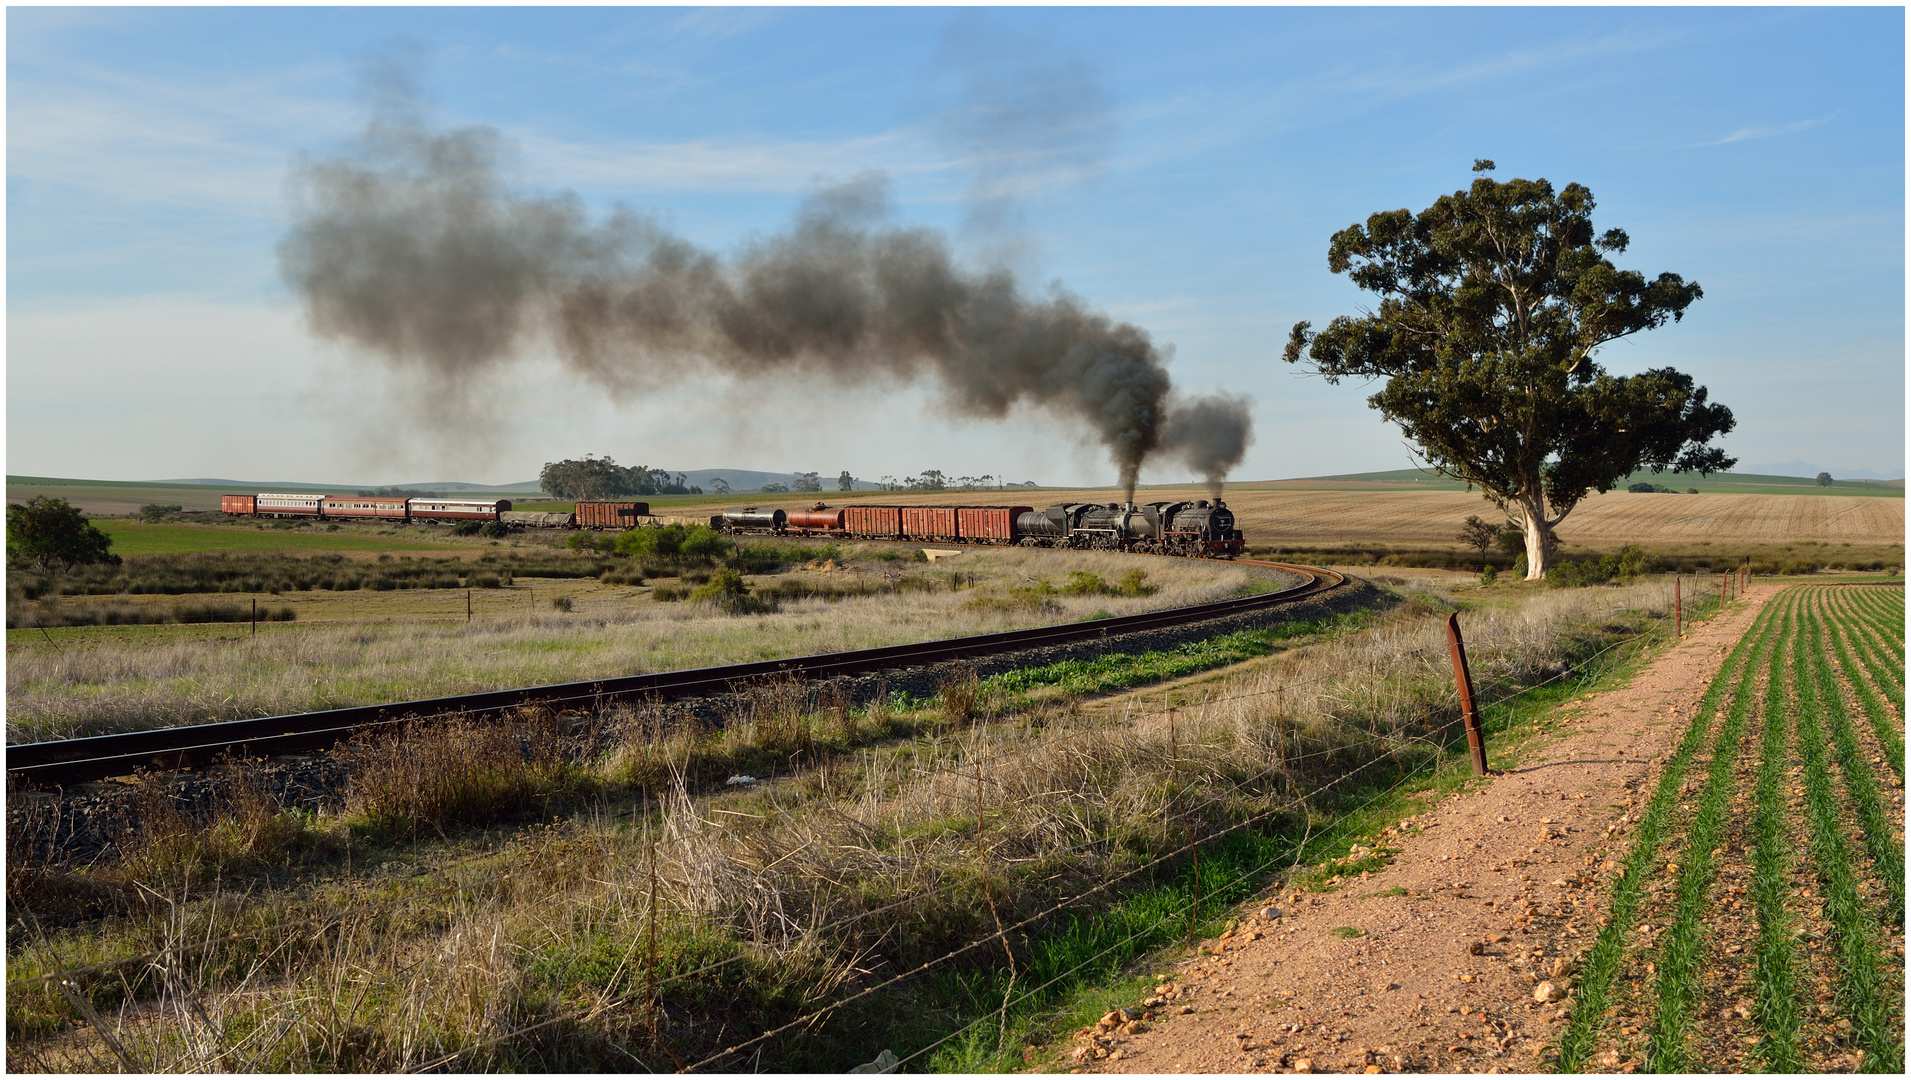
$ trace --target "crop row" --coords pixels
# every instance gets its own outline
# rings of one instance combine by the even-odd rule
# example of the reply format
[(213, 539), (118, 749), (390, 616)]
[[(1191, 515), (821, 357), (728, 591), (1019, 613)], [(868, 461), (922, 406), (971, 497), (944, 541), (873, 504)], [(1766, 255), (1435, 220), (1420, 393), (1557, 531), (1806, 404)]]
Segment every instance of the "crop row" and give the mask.
[[(1798, 586), (1774, 597), (1726, 660), (1660, 778), (1612, 888), (1608, 920), (1588, 955), (1572, 1022), (1561, 1038), (1559, 1065), (1566, 1071), (1623, 1064), (1638, 1041), (1644, 1068), (1660, 1072), (1765, 1069), (1782, 1072), (1852, 1068), (1870, 1072), (1903, 1071), (1903, 593), (1895, 590)], [(1736, 992), (1750, 999), (1736, 1009), (1730, 1002)]]

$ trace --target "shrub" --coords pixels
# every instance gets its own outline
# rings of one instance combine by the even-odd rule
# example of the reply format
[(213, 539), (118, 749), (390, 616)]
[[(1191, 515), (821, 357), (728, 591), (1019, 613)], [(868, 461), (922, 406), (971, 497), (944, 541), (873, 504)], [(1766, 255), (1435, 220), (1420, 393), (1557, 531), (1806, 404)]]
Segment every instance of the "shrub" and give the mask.
[(176, 514), (183, 511), (183, 506), (179, 504), (145, 504), (139, 509), (137, 516), (141, 521), (149, 523), (158, 523), (171, 514)]
[(567, 596), (554, 597), (551, 603), (554, 610), (567, 613), (572, 611), (574, 606), (571, 598)]
[(672, 524), (661, 526), (646, 526), (625, 531), (616, 538), (613, 549), (619, 554), (682, 562), (694, 561), (709, 562), (730, 549), (730, 542), (708, 526), (685, 526)]
[(1572, 587), (1606, 583), (1618, 579), (1629, 579), (1654, 570), (1653, 559), (1636, 545), (1627, 545), (1617, 552), (1596, 560), (1562, 562), (1548, 573), (1548, 583), (1558, 587)]
[(553, 717), (528, 711), (510, 719), (458, 720), (417, 725), (401, 733), (364, 734), (342, 753), (349, 772), (345, 814), (358, 826), (374, 834), (393, 835), (434, 831), (453, 824), (483, 824), (519, 813), (571, 774)]
[(501, 521), (492, 521), (484, 524), (479, 530), (479, 534), (485, 537), (495, 539), (502, 539), (510, 536), (510, 528)]
[(688, 599), (707, 602), (731, 614), (767, 613), (777, 610), (777, 599), (773, 596), (759, 596), (754, 594), (751, 588), (737, 571), (727, 568), (716, 571), (707, 581), (690, 592)]

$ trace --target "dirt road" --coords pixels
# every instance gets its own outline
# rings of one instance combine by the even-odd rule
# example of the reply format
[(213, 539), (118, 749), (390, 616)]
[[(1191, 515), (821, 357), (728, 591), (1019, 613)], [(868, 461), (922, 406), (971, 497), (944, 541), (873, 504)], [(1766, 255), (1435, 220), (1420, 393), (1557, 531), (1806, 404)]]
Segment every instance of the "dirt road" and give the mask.
[(1344, 1071), (1526, 1072), (1544, 1068), (1543, 1053), (1567, 1017), (1574, 959), (1598, 931), (1598, 901), (1659, 766), (1685, 729), (1721, 662), (1777, 588), (1754, 586), (1742, 604), (1702, 626), (1620, 688), (1587, 695), (1567, 707), (1571, 723), (1529, 745), (1525, 763), (1390, 828), (1383, 842), (1392, 864), (1342, 882), (1334, 892), (1287, 892), (1248, 908), (1237, 928), (1201, 946), (1146, 1006), (1155, 1019), (1130, 1032), (1077, 1032), (1073, 1071), (1146, 1073)]

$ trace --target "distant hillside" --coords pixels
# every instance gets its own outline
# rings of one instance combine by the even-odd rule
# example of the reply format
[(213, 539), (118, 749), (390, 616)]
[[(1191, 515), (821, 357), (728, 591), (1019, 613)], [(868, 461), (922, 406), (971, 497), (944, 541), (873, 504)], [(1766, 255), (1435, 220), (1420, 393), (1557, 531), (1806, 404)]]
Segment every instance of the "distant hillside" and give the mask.
[[(1835, 480), (1831, 487), (1819, 488), (1811, 477), (1732, 472), (1702, 477), (1693, 474), (1653, 473), (1647, 469), (1618, 481), (1614, 488), (1621, 490), (1633, 483), (1654, 483), (1680, 491), (1695, 489), (1700, 493), (1872, 496), (1903, 498), (1904, 480)], [(1465, 490), (1466, 484), (1423, 470), (1404, 469), (1387, 471), (1304, 478), (1274, 482), (1284, 488), (1304, 487), (1310, 484), (1381, 486), (1418, 490)]]

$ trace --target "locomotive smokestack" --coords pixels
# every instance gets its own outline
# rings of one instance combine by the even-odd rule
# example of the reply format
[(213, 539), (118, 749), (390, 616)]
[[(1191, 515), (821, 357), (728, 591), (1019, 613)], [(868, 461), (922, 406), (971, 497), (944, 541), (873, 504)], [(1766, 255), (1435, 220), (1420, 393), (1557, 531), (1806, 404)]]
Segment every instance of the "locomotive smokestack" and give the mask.
[(665, 381), (722, 375), (740, 382), (817, 377), (843, 385), (931, 385), (960, 416), (999, 419), (1024, 403), (1088, 427), (1107, 450), (1129, 503), (1143, 462), (1165, 444), (1216, 483), (1245, 449), (1246, 406), (1235, 399), (1202, 399), (1170, 413), (1171, 382), (1163, 354), (1145, 330), (1097, 311), (1059, 286), (1031, 297), (1008, 269), (972, 270), (957, 265), (944, 234), (888, 223), (888, 182), (873, 173), (819, 192), (803, 204), (786, 232), (750, 241), (728, 256), (699, 248), (648, 218), (621, 208), (594, 222), (574, 194), (522, 195), (505, 181), (511, 149), (493, 128), (433, 129), (425, 123), (406, 86), (382, 93), (362, 140), (344, 156), (303, 160), (293, 171), (294, 224), (278, 248), (282, 275), (300, 297), (313, 333), (369, 351), (435, 397), (456, 402), (542, 345), (550, 345), (573, 374), (624, 399)]

